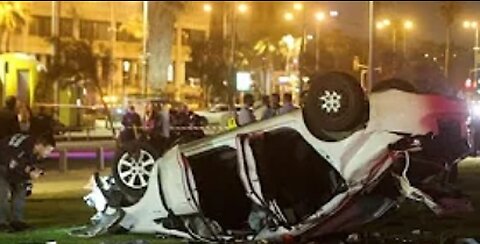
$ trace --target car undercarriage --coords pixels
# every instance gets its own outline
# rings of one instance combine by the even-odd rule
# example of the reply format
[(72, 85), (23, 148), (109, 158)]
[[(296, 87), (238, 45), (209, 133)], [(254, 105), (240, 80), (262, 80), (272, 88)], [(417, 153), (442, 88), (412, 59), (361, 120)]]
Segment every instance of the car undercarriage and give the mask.
[[(220, 135), (171, 148), (147, 168), (142, 164), (138, 153), (125, 152), (125, 160), (137, 163), (117, 172), (142, 172), (148, 182), (143, 188), (130, 190), (115, 177), (101, 177), (97, 174), (92, 192), (84, 198), (87, 204), (97, 210), (90, 226), (71, 234), (88, 237), (110, 232), (122, 231), (154, 234), (208, 242), (252, 241), (263, 240), (278, 242), (292, 241), (301, 243), (351, 231), (382, 216), (406, 200), (411, 200), (425, 204), (437, 215), (444, 216), (473, 210), (468, 198), (454, 187), (457, 164), (470, 153), (470, 147), (466, 140), (465, 109), (462, 102), (436, 95), (420, 94), (393, 89), (372, 94), (366, 98), (347, 75), (332, 73), (317, 79), (309, 92), (306, 106), (302, 109)], [(323, 81), (334, 79), (344, 82), (344, 86)], [(134, 176), (128, 176), (125, 181), (138, 181)], [(329, 99), (340, 99), (326, 102), (326, 93)], [(334, 102), (336, 110), (329, 108)], [(334, 91), (338, 96), (330, 96)]]

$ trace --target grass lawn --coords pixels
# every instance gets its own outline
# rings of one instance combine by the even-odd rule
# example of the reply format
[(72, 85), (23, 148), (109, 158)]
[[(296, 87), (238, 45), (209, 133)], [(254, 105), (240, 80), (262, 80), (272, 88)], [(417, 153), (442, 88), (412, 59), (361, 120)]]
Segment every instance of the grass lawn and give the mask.
[(88, 183), (89, 177), (93, 172), (92, 170), (75, 170), (64, 174), (54, 171), (49, 171), (45, 177), (38, 180), (34, 186), (34, 193), (28, 200), (26, 210), (26, 220), (35, 227), (33, 230), (20, 233), (10, 234), (0, 234), (0, 244), (17, 244), (43, 244), (49, 240), (55, 240), (58, 244), (69, 243), (96, 243), (101, 244), (134, 243), (142, 243), (135, 241), (144, 240), (149, 243), (174, 243), (174, 240), (160, 240), (151, 235), (108, 235), (96, 238), (88, 239), (78, 238), (72, 237), (67, 234), (70, 228), (79, 226), (88, 223), (89, 219), (95, 212), (83, 203), (82, 197), (89, 191), (82, 188)]
[[(70, 237), (67, 233), (69, 229), (87, 223), (94, 212), (84, 204), (82, 198), (88, 191), (82, 188), (87, 184), (89, 177), (94, 171), (83, 169), (61, 174), (55, 171), (50, 171), (46, 176), (35, 183), (33, 196), (28, 199), (26, 213), (28, 222), (34, 226), (33, 230), (25, 232), (12, 234), (0, 234), (0, 244), (7, 243), (39, 244), (54, 239), (58, 244), (69, 243), (97, 243), (101, 244), (134, 243), (146, 243), (137, 241), (143, 240), (149, 243), (180, 243), (176, 240), (160, 240), (150, 235), (107, 235), (90, 239), (86, 239)], [(459, 218), (438, 218), (422, 205), (406, 203), (399, 210), (363, 228), (369, 231), (402, 235), (411, 235), (412, 231), (419, 230), (428, 232), (425, 236), (429, 236), (433, 243), (439, 243), (451, 236), (466, 236), (473, 237), (477, 235), (480, 224), (480, 210)], [(480, 162), (470, 159), (461, 164), (459, 183), (464, 192), (471, 196), (474, 206), (480, 206)]]

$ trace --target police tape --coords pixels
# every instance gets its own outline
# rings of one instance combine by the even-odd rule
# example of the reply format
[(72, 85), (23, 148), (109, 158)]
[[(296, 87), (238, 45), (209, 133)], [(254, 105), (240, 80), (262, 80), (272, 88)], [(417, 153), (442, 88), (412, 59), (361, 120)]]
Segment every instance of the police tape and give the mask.
[(170, 128), (171, 130), (184, 131), (202, 130), (215, 131), (224, 131), (229, 130), (229, 128), (224, 126), (171, 126)]
[[(183, 131), (196, 131), (200, 130), (217, 131), (225, 131), (233, 129), (232, 127), (226, 126), (170, 126), (170, 130)], [(130, 126), (124, 127), (126, 126), (119, 126), (121, 127), (116, 127), (116, 129), (134, 129), (147, 130), (151, 129), (151, 128), (143, 126), (139, 126), (135, 127), (134, 126)]]

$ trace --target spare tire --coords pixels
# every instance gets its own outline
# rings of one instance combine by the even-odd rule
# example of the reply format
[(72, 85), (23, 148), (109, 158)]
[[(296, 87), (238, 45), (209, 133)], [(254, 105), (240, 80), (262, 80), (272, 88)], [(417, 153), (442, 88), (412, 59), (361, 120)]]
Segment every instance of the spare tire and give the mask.
[(148, 144), (135, 141), (124, 145), (116, 151), (112, 167), (112, 176), (114, 177), (115, 183), (119, 187), (122, 192), (126, 194), (132, 203), (134, 203), (142, 197), (148, 185), (149, 178), (156, 161), (159, 157), (159, 153), (150, 146)]
[(305, 123), (310, 132), (318, 138), (324, 140), (327, 132), (345, 132), (353, 130), (365, 124), (368, 119), (368, 102), (366, 96), (361, 87), (359, 82), (352, 76), (341, 72), (330, 72), (320, 76), (318, 76), (312, 79), (303, 110), (303, 114)]

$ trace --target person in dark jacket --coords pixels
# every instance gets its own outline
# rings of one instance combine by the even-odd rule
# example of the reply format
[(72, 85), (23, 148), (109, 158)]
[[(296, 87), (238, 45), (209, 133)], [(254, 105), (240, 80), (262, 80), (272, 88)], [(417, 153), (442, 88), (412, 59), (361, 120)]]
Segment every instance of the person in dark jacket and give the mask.
[(135, 110), (135, 107), (131, 104), (128, 109), (126, 114), (123, 116), (121, 124), (125, 127), (122, 131), (121, 134), (121, 140), (122, 142), (126, 142), (138, 139), (140, 131), (138, 130), (141, 128), (142, 124), (140, 116)]
[[(21, 231), (30, 227), (24, 222), (23, 211), (25, 205), (25, 201), (28, 194), (27, 188), (32, 186), (30, 181), (42, 176), (44, 171), (37, 167), (39, 160), (46, 158), (52, 151), (55, 145), (54, 138), (48, 135), (35, 137), (19, 133), (0, 140), (0, 231)], [(7, 224), (10, 211), (12, 209), (10, 225)], [(9, 194), (12, 206), (8, 203)]]
[(18, 119), (17, 112), (17, 101), (16, 97), (12, 96), (6, 99), (4, 108), (0, 110), (0, 139), (14, 135), (16, 133), (20, 132), (20, 125)]

